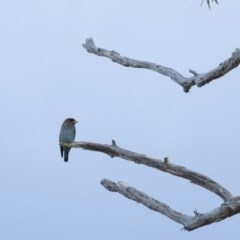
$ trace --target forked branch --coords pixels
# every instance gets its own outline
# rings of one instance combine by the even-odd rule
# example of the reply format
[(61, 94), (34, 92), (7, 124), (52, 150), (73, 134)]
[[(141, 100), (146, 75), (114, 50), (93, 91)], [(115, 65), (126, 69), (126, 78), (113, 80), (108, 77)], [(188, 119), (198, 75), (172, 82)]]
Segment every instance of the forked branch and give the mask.
[(240, 197), (235, 197), (225, 188), (210, 178), (202, 174), (190, 170), (186, 168), (172, 163), (166, 158), (162, 160), (151, 157), (144, 154), (140, 154), (118, 147), (115, 141), (113, 140), (111, 145), (86, 142), (75, 142), (69, 145), (74, 148), (81, 148), (86, 150), (102, 152), (112, 157), (117, 157), (150, 167), (169, 173), (176, 176), (190, 180), (190, 182), (200, 186), (214, 193), (223, 199), (224, 203), (219, 207), (208, 213), (201, 214), (195, 211), (195, 216), (189, 216), (174, 210), (164, 203), (161, 202), (134, 188), (127, 185), (126, 183), (120, 182), (115, 183), (104, 178), (101, 183), (107, 190), (114, 192), (118, 192), (124, 196), (137, 202), (141, 203), (149, 208), (162, 214), (183, 225), (185, 229), (190, 231), (205, 225), (220, 221), (224, 219), (240, 212)]
[(176, 211), (171, 208), (167, 205), (132, 187), (127, 185), (126, 183), (120, 182), (115, 183), (106, 179), (102, 179), (101, 183), (104, 187), (110, 191), (119, 193), (128, 198), (144, 205), (150, 209), (158, 212), (168, 217), (174, 221), (183, 225), (184, 230), (192, 231), (193, 230), (200, 227), (224, 220), (226, 218), (234, 215), (240, 212), (240, 196), (234, 198), (224, 203), (219, 207), (214, 209), (210, 212), (206, 213), (199, 213), (195, 210), (195, 216), (189, 216)]
[(200, 73), (200, 74), (195, 71), (190, 69), (189, 72), (195, 76), (189, 77), (185, 77), (175, 70), (174, 69), (150, 62), (137, 60), (126, 57), (121, 56), (118, 52), (114, 51), (110, 51), (103, 48), (96, 47), (94, 43), (92, 38), (88, 38), (83, 46), (89, 53), (92, 53), (99, 56), (106, 57), (110, 59), (114, 62), (116, 62), (126, 67), (143, 68), (151, 70), (157, 72), (170, 78), (181, 86), (182, 86), (185, 92), (189, 92), (190, 88), (195, 85), (201, 87), (210, 82), (223, 76), (235, 68), (240, 64), (240, 49), (236, 49), (229, 58), (221, 63), (213, 69), (205, 73)]

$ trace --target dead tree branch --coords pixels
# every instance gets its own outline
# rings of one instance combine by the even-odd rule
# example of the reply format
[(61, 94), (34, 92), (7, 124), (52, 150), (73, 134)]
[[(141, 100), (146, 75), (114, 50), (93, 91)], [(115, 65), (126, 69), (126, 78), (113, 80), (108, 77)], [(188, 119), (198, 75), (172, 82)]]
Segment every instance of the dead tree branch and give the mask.
[(82, 148), (87, 150), (96, 151), (108, 154), (111, 157), (117, 157), (150, 167), (169, 173), (176, 176), (190, 180), (190, 182), (200, 186), (216, 194), (220, 197), (225, 201), (230, 200), (233, 196), (228, 190), (208, 177), (196, 172), (190, 170), (186, 168), (172, 163), (166, 158), (162, 161), (163, 160), (153, 158), (144, 154), (140, 154), (121, 148), (117, 146), (113, 139), (112, 145), (94, 143), (86, 142), (74, 142), (69, 146), (77, 148)]
[(92, 38), (88, 38), (83, 46), (89, 53), (92, 53), (99, 56), (106, 57), (110, 59), (114, 62), (116, 62), (126, 67), (143, 68), (158, 72), (158, 73), (166, 76), (170, 78), (181, 86), (182, 86), (185, 92), (189, 92), (190, 88), (195, 85), (201, 87), (210, 82), (223, 76), (235, 68), (240, 64), (240, 49), (237, 49), (233, 52), (231, 57), (221, 63), (215, 68), (205, 73), (198, 74), (195, 70), (188, 70), (195, 76), (189, 77), (185, 77), (175, 70), (171, 68), (162, 66), (158, 64), (152, 63), (150, 62), (137, 60), (126, 57), (122, 57), (119, 53), (115, 51), (111, 51), (101, 48), (96, 47), (94, 43)]
[(106, 179), (102, 179), (101, 183), (104, 187), (110, 191), (119, 193), (128, 198), (144, 205), (150, 209), (158, 212), (166, 216), (176, 222), (182, 224), (185, 230), (191, 231), (200, 227), (224, 220), (225, 218), (230, 217), (240, 212), (240, 196), (234, 198), (224, 203), (219, 207), (214, 209), (210, 212), (206, 213), (199, 213), (195, 211), (195, 216), (189, 216), (176, 211), (171, 208), (167, 205), (128, 185), (126, 183), (120, 182), (115, 183)]
[(133, 200), (139, 203), (141, 203), (150, 209), (158, 212), (168, 217), (176, 222), (181, 224), (183, 225), (187, 225), (193, 217), (188, 216), (176, 211), (172, 209), (167, 205), (163, 203), (132, 187), (126, 184), (127, 183), (119, 182), (115, 183), (107, 179), (102, 179), (101, 183), (106, 189), (112, 192), (118, 192), (129, 199)]
[(153, 158), (144, 154), (140, 154), (118, 147), (115, 141), (113, 140), (111, 145), (86, 142), (76, 142), (67, 145), (76, 148), (81, 148), (87, 150), (101, 152), (106, 154), (113, 158), (113, 157), (117, 157), (150, 167), (169, 173), (176, 176), (190, 180), (190, 182), (200, 186), (214, 193), (223, 199), (224, 203), (219, 207), (210, 211), (212, 212), (202, 214), (195, 211), (195, 216), (189, 216), (174, 210), (167, 205), (128, 185), (126, 183), (120, 182), (115, 183), (104, 178), (101, 183), (107, 190), (114, 192), (118, 192), (124, 196), (146, 206), (150, 209), (158, 212), (183, 225), (185, 230), (190, 231), (208, 224), (219, 221), (236, 214), (240, 212), (240, 197), (235, 197), (225, 188), (210, 178), (202, 174), (190, 170), (186, 168), (172, 163), (166, 158), (163, 160)]

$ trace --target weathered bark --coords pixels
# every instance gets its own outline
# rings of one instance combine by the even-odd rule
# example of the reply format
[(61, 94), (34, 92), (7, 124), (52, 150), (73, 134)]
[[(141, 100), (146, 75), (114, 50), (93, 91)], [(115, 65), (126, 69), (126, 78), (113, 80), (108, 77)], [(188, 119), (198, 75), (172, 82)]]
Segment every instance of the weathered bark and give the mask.
[(176, 222), (182, 224), (184, 229), (190, 231), (203, 226), (224, 220), (225, 218), (230, 217), (240, 212), (240, 196), (233, 198), (228, 201), (223, 203), (220, 207), (214, 209), (210, 212), (206, 213), (199, 213), (194, 210), (195, 216), (189, 216), (181, 213), (171, 208), (167, 205), (132, 187), (127, 185), (126, 183), (120, 182), (115, 183), (106, 179), (102, 179), (101, 183), (104, 187), (110, 191), (119, 193), (128, 198), (144, 205), (150, 209), (158, 212), (166, 216)]
[(240, 49), (237, 49), (233, 52), (231, 57), (221, 63), (215, 68), (205, 73), (198, 73), (195, 71), (190, 69), (189, 72), (195, 76), (189, 77), (185, 77), (175, 70), (171, 68), (167, 67), (154, 63), (132, 59), (127, 57), (122, 57), (119, 53), (115, 51), (111, 51), (101, 48), (96, 47), (94, 43), (92, 38), (88, 38), (83, 46), (88, 52), (99, 56), (103, 56), (109, 58), (114, 62), (116, 62), (126, 67), (143, 68), (151, 70), (157, 72), (170, 78), (181, 86), (182, 86), (185, 92), (189, 92), (190, 88), (195, 85), (201, 87), (210, 82), (223, 76), (235, 68), (240, 64)]
[(210, 178), (204, 175), (181, 166), (172, 163), (166, 158), (162, 160), (151, 157), (144, 154), (140, 154), (118, 147), (115, 141), (113, 140), (111, 145), (87, 142), (76, 142), (67, 145), (76, 148), (81, 148), (87, 150), (101, 152), (106, 154), (113, 158), (113, 157), (117, 157), (150, 167), (169, 173), (176, 176), (190, 180), (191, 183), (198, 185), (214, 193), (223, 199), (223, 204), (219, 207), (214, 209), (210, 212), (206, 213), (199, 213), (195, 211), (195, 216), (189, 216), (175, 210), (170, 207), (166, 204), (159, 201), (136, 189), (123, 182), (118, 182), (116, 183), (106, 179), (101, 180), (101, 184), (110, 191), (119, 193), (126, 197), (144, 205), (150, 209), (158, 212), (183, 225), (184, 229), (190, 231), (208, 224), (219, 221), (236, 214), (240, 212), (240, 197), (235, 197), (226, 189), (221, 185)]
[[(158, 159), (142, 154), (140, 154), (118, 147), (114, 140), (111, 145), (86, 142), (76, 142), (71, 144), (71, 147), (80, 148), (92, 151), (96, 151), (108, 154), (111, 157), (117, 157), (160, 170), (182, 178), (188, 179), (192, 183), (200, 186), (214, 193), (223, 199), (223, 204), (220, 206), (207, 213), (199, 213), (195, 211), (193, 216), (189, 216), (175, 210), (166, 204), (159, 201), (136, 189), (123, 182), (113, 182), (104, 178), (100, 183), (110, 191), (119, 193), (126, 197), (144, 205), (150, 209), (158, 212), (183, 225), (184, 229), (189, 231), (212, 223), (217, 222), (234, 215), (240, 213), (240, 196), (235, 197), (225, 188), (210, 178), (204, 175), (181, 166), (172, 163), (166, 158), (163, 160)], [(118, 63), (126, 67), (143, 68), (151, 70), (168, 77), (183, 87), (184, 91), (187, 92), (195, 85), (201, 87), (210, 82), (223, 76), (235, 68), (240, 64), (240, 49), (236, 49), (229, 58), (222, 62), (216, 67), (208, 72), (199, 74), (195, 71), (190, 69), (189, 72), (194, 75), (190, 77), (184, 76), (174, 69), (150, 62), (137, 60), (126, 57), (122, 57), (118, 52), (96, 47), (92, 38), (86, 40), (85, 44), (82, 45), (88, 52), (100, 56), (106, 57), (110, 59), (114, 62)]]

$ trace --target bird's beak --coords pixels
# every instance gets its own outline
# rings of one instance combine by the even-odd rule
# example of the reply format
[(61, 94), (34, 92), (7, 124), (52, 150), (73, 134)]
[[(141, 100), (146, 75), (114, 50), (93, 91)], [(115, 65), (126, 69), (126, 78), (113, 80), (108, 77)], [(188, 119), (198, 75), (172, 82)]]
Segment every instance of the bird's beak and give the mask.
[(79, 122), (75, 120), (73, 123), (75, 124)]

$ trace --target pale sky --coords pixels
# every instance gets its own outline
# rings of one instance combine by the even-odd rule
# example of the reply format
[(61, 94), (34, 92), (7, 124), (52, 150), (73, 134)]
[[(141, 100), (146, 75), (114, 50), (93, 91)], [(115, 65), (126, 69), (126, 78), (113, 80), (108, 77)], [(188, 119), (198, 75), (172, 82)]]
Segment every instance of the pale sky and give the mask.
[(149, 70), (126, 68), (101, 57), (86, 52), (82, 45), (88, 37), (93, 37), (96, 46), (116, 51), (127, 57), (153, 62), (175, 69), (185, 76), (191, 76), (188, 70), (193, 69), (200, 73), (209, 71), (228, 58), (239, 45), (239, 16), (240, 2), (236, 0), (219, 1), (219, 5), (212, 4), (210, 12), (205, 2), (200, 8), (201, 0), (163, 1), (152, 0), (146, 1), (78, 0), (59, 0), (24, 1), (11, 0), (0, 2), (0, 64), (1, 92), (0, 96), (2, 147), (0, 175), (1, 208), (0, 221), (0, 239), (9, 240), (21, 239), (28, 240), (73, 240), (82, 239), (86, 240), (175, 239), (181, 240), (229, 239), (240, 238), (239, 224), (240, 214), (225, 220), (190, 232), (181, 231), (182, 226), (157, 213), (118, 194), (107, 191), (100, 184), (102, 177), (115, 181), (123, 181), (134, 187), (167, 204), (176, 210), (192, 216), (195, 209), (204, 213), (220, 206), (222, 201), (219, 197), (183, 179), (117, 158), (112, 159), (101, 153), (72, 149), (66, 164), (61, 157), (58, 142), (60, 126), (65, 118), (72, 117), (78, 120), (76, 140), (109, 144), (113, 138), (120, 147), (162, 159), (167, 156), (170, 161), (211, 177), (237, 196), (240, 192), (238, 183), (240, 163), (239, 130), (240, 114), (238, 110), (240, 97), (239, 67), (225, 76), (201, 88), (193, 87), (188, 95), (175, 83), (168, 78)]

